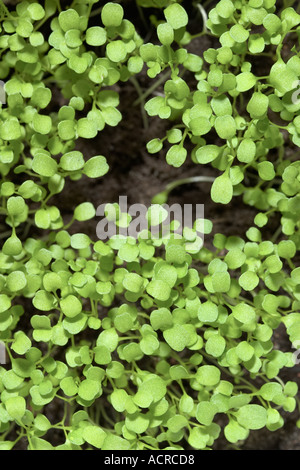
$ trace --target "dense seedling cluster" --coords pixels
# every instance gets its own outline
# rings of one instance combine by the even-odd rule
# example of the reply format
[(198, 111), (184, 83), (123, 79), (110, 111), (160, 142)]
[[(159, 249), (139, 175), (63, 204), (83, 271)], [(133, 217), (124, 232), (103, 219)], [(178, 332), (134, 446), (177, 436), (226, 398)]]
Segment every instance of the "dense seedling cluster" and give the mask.
[[(14, 11), (0, 2), (0, 79), (5, 81), (6, 100), (0, 108), (1, 237), (0, 272), (0, 340), (6, 347), (8, 362), (0, 367), (0, 450), (18, 448), (21, 442), (31, 450), (58, 450), (97, 449), (108, 450), (211, 449), (220, 436), (225, 436), (229, 446), (242, 444), (251, 432), (265, 427), (271, 432), (284, 426), (284, 412), (293, 412), (297, 406), (297, 383), (280, 378), (281, 369), (295, 367), (294, 346), (300, 343), (300, 267), (296, 267), (300, 245), (300, 165), (299, 160), (300, 130), (298, 93), (300, 70), (299, 45), (300, 17), (291, 1), (259, 0), (222, 0), (213, 6), (196, 1), (188, 8), (200, 13), (198, 34), (189, 32), (189, 15), (184, 2), (173, 0), (136, 0), (144, 19), (150, 10), (155, 33), (152, 43), (146, 40), (126, 17), (126, 1), (75, 0), (67, 6), (56, 0), (18, 2)], [(107, 126), (117, 127), (121, 120), (117, 85), (133, 80), (146, 115), (170, 121), (166, 136), (158, 136), (146, 145), (150, 155), (166, 150), (166, 163), (179, 169), (189, 157), (197, 165), (209, 165), (216, 171), (210, 194), (214, 203), (227, 204), (238, 195), (258, 212), (244, 237), (213, 234), (213, 250), (205, 246), (199, 233), (210, 234), (214, 228), (209, 220), (197, 220), (193, 228), (184, 228), (182, 237), (176, 234), (176, 223), (171, 224), (172, 236), (150, 237), (150, 229), (166, 216), (162, 204), (167, 201), (168, 189), (157, 196), (147, 215), (149, 232), (144, 231), (139, 238), (116, 236), (105, 242), (71, 230), (73, 222), (84, 224), (96, 217), (96, 209), (89, 201), (75, 207), (71, 222), (63, 220), (61, 208), (51, 204), (51, 199), (63, 191), (66, 179), (101, 178), (109, 171), (109, 155), (96, 155), (89, 159), (77, 148), (78, 139), (93, 139)], [(203, 35), (213, 39), (216, 46), (199, 55), (189, 52), (189, 45)], [(290, 340), (290, 351), (277, 350), (273, 333), (282, 325)], [(116, 205), (107, 205), (107, 216), (114, 214), (117, 225), (128, 226), (131, 218)], [(143, 70), (153, 82), (144, 96), (138, 81)], [(277, 216), (279, 227), (272, 239), (265, 238), (265, 229)], [(265, 62), (265, 76), (257, 75), (257, 59)], [(53, 433), (60, 434), (60, 445), (53, 444)], [(57, 411), (56, 421), (49, 411), (52, 405)], [(162, 92), (149, 97), (161, 85)]]

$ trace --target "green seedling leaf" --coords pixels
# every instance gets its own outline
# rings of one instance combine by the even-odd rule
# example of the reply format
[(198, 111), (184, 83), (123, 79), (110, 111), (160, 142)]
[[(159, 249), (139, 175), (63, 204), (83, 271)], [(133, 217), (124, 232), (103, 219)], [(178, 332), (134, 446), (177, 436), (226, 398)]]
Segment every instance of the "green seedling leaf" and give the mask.
[(106, 158), (102, 156), (96, 156), (87, 161), (84, 166), (83, 173), (90, 178), (98, 178), (103, 176), (109, 171), (109, 167), (107, 163)]
[(12, 346), (12, 348), (16, 353), (20, 355), (24, 355), (31, 347), (32, 344), (30, 339), (21, 331), (18, 331), (15, 335), (15, 340)]
[(166, 329), (163, 333), (165, 339), (169, 346), (176, 351), (183, 351), (185, 348), (189, 343), (190, 339), (190, 335), (188, 331), (184, 327), (184, 325), (176, 325), (170, 329)]
[(107, 55), (108, 57), (111, 61), (116, 63), (124, 61), (127, 55), (127, 50), (124, 43), (120, 40), (116, 40), (108, 44), (106, 48)]
[(161, 280), (154, 280), (149, 283), (146, 289), (148, 294), (153, 297), (157, 300), (163, 302), (167, 301), (169, 298), (171, 293), (171, 289), (169, 285), (165, 282)]
[(8, 413), (11, 418), (19, 421), (24, 416), (26, 408), (26, 403), (24, 398), (20, 396), (15, 396), (17, 397), (12, 397), (7, 399), (5, 402), (5, 406)]
[(78, 233), (71, 236), (71, 244), (72, 248), (79, 250), (88, 248), (90, 245), (91, 241), (90, 239), (86, 234), (82, 234)]
[[(284, 427), (289, 413), (295, 413), (299, 393), (297, 383), (288, 376), (298, 359), (300, 295), (299, 241), (300, 166), (297, 149), (300, 145), (299, 87), (300, 59), (296, 43), (300, 22), (296, 2), (269, 0), (190, 2), (170, 0), (136, 0), (138, 19), (122, 1), (76, 1), (69, 5), (55, 0), (9, 2), (9, 8), (0, 0), (1, 35), (0, 94), (0, 187), (2, 220), (0, 273), (0, 450), (20, 449), (26, 440), (28, 450), (131, 450), (172, 451), (243, 447), (253, 431), (263, 429), (263, 436)], [(205, 192), (210, 181), (212, 204), (221, 204), (219, 214), (198, 215), (185, 203), (180, 218), (170, 200), (189, 201), (188, 190)], [(117, 185), (126, 190), (126, 177), (135, 186), (128, 194), (129, 199), (140, 191), (140, 202), (151, 201), (143, 222), (119, 203), (109, 200)], [(173, 168), (168, 178), (161, 173), (161, 163), (151, 156), (151, 171), (142, 167), (149, 153)], [(95, 240), (92, 224), (96, 214), (104, 217), (102, 225), (101, 240)], [(108, 177), (109, 165), (102, 152), (114, 163), (112, 181), (96, 181)], [(176, 180), (175, 169), (197, 165)], [(284, 340), (277, 333), (282, 325), (287, 330)], [(95, 201), (108, 199), (97, 211)], [(152, 44), (144, 34), (151, 27)], [(87, 151), (87, 138), (95, 151)], [(106, 132), (106, 126), (114, 127), (114, 133)], [(207, 165), (203, 176), (199, 165)], [(56, 409), (60, 419), (51, 418)], [(138, 146), (144, 141), (146, 153)], [(205, 244), (204, 235), (213, 235)], [(196, 47), (200, 34), (201, 50)], [(112, 236), (111, 228), (121, 231)]]
[(187, 156), (187, 150), (180, 145), (173, 145), (167, 153), (166, 158), (168, 164), (176, 168), (178, 168), (182, 166), (186, 160)]
[(86, 42), (91, 46), (95, 46), (95, 47), (104, 45), (106, 43), (107, 37), (107, 33), (105, 29), (99, 26), (95, 26), (87, 29), (86, 34)]
[(188, 16), (186, 12), (182, 6), (176, 3), (169, 6), (164, 10), (164, 14), (167, 21), (170, 26), (175, 30), (179, 29), (186, 26), (188, 23)]
[(23, 198), (19, 196), (15, 197), (10, 197), (7, 201), (7, 211), (10, 216), (15, 217), (19, 216), (26, 210), (26, 206), (25, 202)]
[(33, 300), (33, 304), (35, 308), (41, 311), (49, 311), (53, 309), (56, 304), (56, 300), (54, 296), (50, 293), (43, 290), (39, 290), (36, 294)]
[(83, 203), (76, 207), (75, 211), (74, 212), (74, 218), (79, 221), (83, 222), (91, 219), (95, 217), (96, 213), (96, 211), (93, 205), (93, 204), (86, 202), (87, 203)]
[(267, 96), (262, 93), (258, 92), (254, 92), (247, 106), (247, 110), (249, 113), (252, 119), (259, 119), (263, 117), (266, 113), (268, 109), (269, 105), (269, 100)]
[(213, 404), (208, 401), (203, 401), (197, 405), (196, 417), (200, 424), (207, 426), (211, 425), (212, 421), (213, 421), (214, 417), (218, 410), (217, 406)]
[(76, 10), (72, 9), (69, 9), (69, 10), (61, 12), (58, 18), (59, 24), (61, 28), (64, 32), (66, 32), (70, 30), (74, 30), (79, 29), (80, 21), (79, 15)]
[(218, 384), (220, 380), (220, 371), (217, 367), (208, 365), (204, 365), (198, 368), (196, 378), (199, 383), (204, 386), (211, 387), (212, 387)]
[[(237, 90), (240, 92), (245, 92), (249, 90), (255, 86), (256, 82), (256, 77), (250, 72), (243, 72), (236, 77), (237, 85)], [(249, 112), (251, 112), (253, 105), (253, 100), (252, 102), (250, 101), (248, 105), (249, 109)], [(263, 103), (261, 103), (265, 105), (265, 101), (263, 100), (262, 99)], [(256, 101), (257, 98), (252, 99)]]
[(233, 194), (233, 186), (231, 181), (230, 178), (227, 173), (224, 173), (224, 174), (216, 178), (212, 186), (211, 191), (211, 196), (214, 202), (216, 203), (227, 204), (232, 200)]
[(60, 160), (60, 165), (61, 167), (64, 171), (73, 172), (81, 170), (84, 166), (85, 162), (82, 153), (77, 151), (72, 151), (74, 152), (69, 152), (63, 155)]
[(239, 279), (239, 283), (242, 288), (247, 291), (251, 291), (255, 289), (258, 286), (259, 282), (259, 278), (256, 273), (255, 273), (251, 271), (247, 271), (241, 275)]
[(218, 116), (215, 121), (215, 127), (216, 131), (220, 138), (227, 140), (229, 140), (233, 138), (236, 134), (236, 125), (235, 121), (233, 117), (229, 115), (225, 115), (221, 116)]
[(230, 35), (234, 41), (235, 41), (238, 43), (242, 43), (246, 41), (248, 39), (249, 35), (249, 31), (246, 30), (243, 26), (239, 24), (235, 24), (235, 25), (231, 27), (230, 31)]
[(52, 177), (57, 173), (58, 165), (57, 167), (57, 162), (49, 156), (41, 153), (36, 155), (33, 160), (32, 167), (33, 171), (34, 171), (38, 174), (45, 177)]
[(222, 336), (216, 335), (211, 335), (213, 336), (209, 337), (205, 345), (205, 349), (207, 353), (213, 357), (218, 357), (222, 356), (226, 346), (226, 342), (224, 338)]
[(254, 142), (250, 139), (243, 139), (238, 148), (237, 153), (237, 157), (240, 162), (245, 163), (250, 163), (254, 160), (256, 153), (256, 147), (255, 142)]
[(52, 121), (50, 116), (43, 115), (39, 114), (35, 114), (33, 120), (33, 127), (35, 131), (36, 132), (43, 135), (46, 135), (50, 133), (52, 126)]
[(101, 427), (90, 425), (87, 426), (83, 428), (83, 437), (86, 442), (97, 449), (101, 449), (106, 437), (106, 435), (105, 431), (100, 428)]
[(243, 302), (239, 303), (239, 304), (232, 308), (232, 311), (233, 315), (239, 322), (244, 323), (249, 323), (253, 321), (253, 319), (254, 321), (256, 316), (254, 308)]
[(250, 404), (244, 406), (240, 408), (236, 414), (237, 419), (239, 424), (246, 429), (252, 430), (261, 429), (266, 425), (267, 421), (267, 412), (265, 408), (259, 405)]
[(69, 295), (64, 299), (60, 302), (60, 306), (63, 313), (69, 318), (73, 318), (80, 314), (82, 310), (82, 305), (79, 299), (73, 295)]
[(124, 13), (124, 11), (121, 5), (110, 2), (109, 2), (104, 5), (104, 6), (101, 13), (101, 16), (103, 24), (107, 27), (117, 27), (121, 25), (123, 19)]
[(157, 31), (158, 37), (160, 41), (163, 45), (167, 45), (167, 46), (171, 45), (174, 40), (174, 30), (172, 26), (168, 23), (162, 23), (158, 25)]
[(265, 161), (258, 164), (258, 172), (261, 179), (266, 181), (270, 181), (274, 179), (276, 175), (272, 162)]
[(219, 314), (217, 305), (210, 301), (208, 301), (200, 305), (198, 312), (198, 318), (201, 322), (205, 323), (207, 322), (212, 323), (216, 321), (218, 317), (218, 313)]
[(232, 420), (225, 426), (224, 431), (224, 433), (227, 440), (232, 443), (237, 443), (237, 442), (245, 440), (248, 436), (249, 434), (249, 430), (240, 425), (237, 421), (233, 420)]

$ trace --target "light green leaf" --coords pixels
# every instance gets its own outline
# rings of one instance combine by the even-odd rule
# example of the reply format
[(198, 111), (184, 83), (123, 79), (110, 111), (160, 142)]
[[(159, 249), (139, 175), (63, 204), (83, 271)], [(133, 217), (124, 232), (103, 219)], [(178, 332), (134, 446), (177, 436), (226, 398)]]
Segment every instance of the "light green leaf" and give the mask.
[(105, 431), (99, 427), (93, 425), (89, 425), (84, 427), (83, 432), (83, 437), (87, 443), (98, 449), (101, 449), (107, 435)]
[(212, 186), (211, 191), (211, 195), (212, 199), (215, 203), (228, 204), (232, 200), (233, 194), (233, 186), (229, 176), (228, 173), (222, 173), (224, 174), (216, 178)]
[(251, 430), (256, 430), (265, 427), (267, 420), (267, 412), (265, 408), (259, 405), (251, 404), (242, 407), (237, 411), (236, 415), (238, 423), (245, 428)]
[(176, 30), (186, 26), (188, 23), (188, 16), (185, 10), (182, 6), (177, 3), (170, 5), (164, 10), (164, 14), (167, 21), (174, 30)]

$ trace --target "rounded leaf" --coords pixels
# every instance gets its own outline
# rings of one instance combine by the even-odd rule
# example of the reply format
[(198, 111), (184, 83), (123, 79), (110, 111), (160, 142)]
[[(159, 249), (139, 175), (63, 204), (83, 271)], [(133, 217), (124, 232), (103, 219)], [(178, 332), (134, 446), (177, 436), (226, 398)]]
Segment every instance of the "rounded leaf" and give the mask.
[(113, 62), (117, 63), (122, 61), (126, 59), (127, 54), (127, 50), (125, 45), (121, 40), (117, 40), (112, 42), (111, 42), (107, 45), (106, 50), (108, 58)]
[(224, 173), (224, 174), (216, 178), (212, 186), (211, 190), (211, 194), (212, 200), (216, 203), (227, 204), (232, 200), (233, 194), (233, 186), (231, 181), (230, 178), (227, 173)]
[(41, 153), (34, 156), (32, 167), (33, 171), (42, 176), (46, 177), (50, 177), (54, 176), (57, 172), (57, 167), (58, 169), (57, 163), (54, 159), (47, 155)]
[(90, 159), (86, 162), (84, 166), (83, 173), (90, 178), (98, 178), (104, 176), (109, 170), (109, 166), (108, 166), (106, 158), (103, 156), (95, 156)]
[(79, 221), (83, 222), (91, 219), (96, 216), (96, 211), (93, 204), (88, 202), (85, 202), (76, 207), (75, 211), (74, 212), (74, 218)]
[(73, 295), (70, 295), (65, 298), (61, 300), (60, 305), (62, 312), (69, 318), (73, 318), (80, 314), (82, 310), (82, 306), (81, 302), (78, 298)]
[(105, 29), (101, 27), (97, 26), (95, 26), (87, 29), (86, 34), (86, 42), (91, 46), (101, 46), (106, 43), (107, 38), (107, 34)]
[(121, 5), (115, 3), (109, 2), (104, 5), (104, 6), (101, 13), (101, 17), (103, 24), (107, 27), (117, 27), (121, 25), (123, 19), (124, 13), (124, 11)]
[(5, 406), (8, 413), (12, 419), (19, 420), (24, 416), (26, 409), (26, 402), (24, 398), (20, 396), (15, 396), (17, 397), (12, 397), (7, 399), (5, 402)]
[(230, 28), (230, 35), (236, 42), (241, 43), (245, 42), (248, 39), (249, 35), (249, 31), (248, 31), (240, 24), (236, 24)]
[(267, 410), (263, 407), (259, 405), (253, 404), (249, 404), (242, 407), (237, 411), (236, 415), (238, 423), (246, 429), (255, 430), (263, 428), (267, 423)]
[(236, 134), (237, 126), (236, 128), (236, 123), (234, 119), (231, 115), (226, 115), (224, 116), (218, 116), (215, 121), (215, 127), (216, 131), (220, 138), (227, 140), (229, 140), (233, 138)]
[(62, 169), (69, 172), (81, 170), (84, 166), (85, 162), (82, 153), (78, 151), (73, 151), (65, 154), (61, 157), (60, 161), (60, 165)]
[(164, 331), (163, 334), (164, 338), (171, 348), (176, 351), (183, 351), (188, 344), (189, 344), (190, 338), (190, 334), (184, 327), (184, 325), (180, 325), (176, 324), (171, 328)]
[(106, 432), (101, 429), (100, 427), (91, 425), (87, 425), (89, 426), (84, 427), (82, 435), (86, 442), (94, 447), (98, 449), (101, 449), (106, 437)]
[(199, 367), (197, 371), (196, 378), (198, 382), (202, 385), (211, 387), (216, 385), (220, 382), (221, 373), (219, 369), (217, 367), (209, 365), (204, 365), (200, 367)]
[(174, 30), (176, 30), (185, 27), (188, 23), (188, 16), (185, 10), (182, 6), (177, 3), (170, 5), (164, 10), (164, 14), (167, 21)]

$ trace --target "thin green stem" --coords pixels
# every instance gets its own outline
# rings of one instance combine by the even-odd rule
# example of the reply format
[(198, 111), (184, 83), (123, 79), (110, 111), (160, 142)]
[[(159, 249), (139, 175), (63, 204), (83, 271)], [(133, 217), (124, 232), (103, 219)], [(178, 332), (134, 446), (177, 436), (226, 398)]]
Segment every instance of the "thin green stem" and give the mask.
[(162, 192), (168, 193), (168, 194), (181, 185), (199, 183), (212, 183), (215, 181), (215, 177), (199, 176), (195, 176), (197, 177), (190, 177), (178, 180), (168, 184)]
[(146, 99), (149, 96), (167, 80), (167, 78), (169, 78), (171, 74), (171, 72), (169, 69), (168, 71), (161, 75), (159, 79), (150, 87), (148, 88), (146, 92), (141, 95), (133, 104), (133, 106), (136, 106)]
[(275, 243), (282, 231), (282, 227), (280, 225), (275, 232), (271, 239), (272, 243)]
[(135, 77), (131, 77), (130, 81), (132, 82), (138, 94), (140, 102), (141, 114), (143, 122), (143, 126), (146, 131), (149, 127), (149, 124), (147, 114), (145, 108), (145, 101), (144, 96), (142, 90), (138, 81)]

